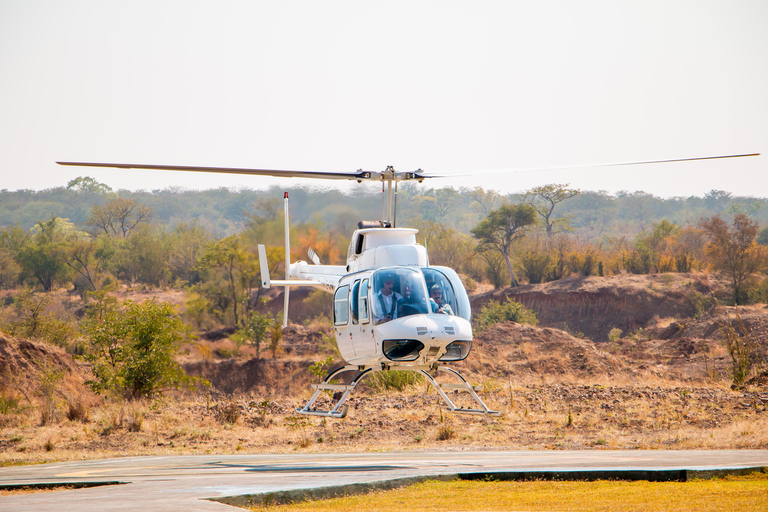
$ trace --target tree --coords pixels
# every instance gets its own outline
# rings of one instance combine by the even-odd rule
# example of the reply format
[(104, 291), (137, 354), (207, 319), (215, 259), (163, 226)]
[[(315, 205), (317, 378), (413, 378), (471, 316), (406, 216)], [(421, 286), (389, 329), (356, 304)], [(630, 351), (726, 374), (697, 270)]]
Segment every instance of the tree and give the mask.
[(97, 246), (95, 241), (91, 240), (76, 240), (70, 246), (66, 248), (64, 255), (64, 263), (72, 269), (89, 283), (91, 291), (95, 291), (97, 287), (94, 281), (94, 266), (95, 254)]
[(476, 210), (487, 216), (494, 208), (494, 206), (498, 206), (504, 202), (504, 198), (497, 192), (493, 190), (486, 191), (481, 187), (476, 187), (470, 192), (469, 196), (471, 201), (471, 207)]
[(187, 330), (186, 326), (176, 315), (175, 307), (169, 303), (158, 303), (154, 299), (143, 303), (124, 301), (120, 307), (112, 297), (104, 295), (100, 301), (89, 310), (89, 315), (84, 324), (84, 331), (91, 347), (85, 358), (93, 365), (92, 370), (96, 380), (86, 382), (94, 391), (102, 393), (114, 393), (131, 399), (152, 396), (167, 388), (178, 388), (192, 383), (193, 379), (187, 376), (175, 360), (175, 356)]
[(275, 358), (278, 350), (280, 341), (282, 340), (283, 334), (282, 326), (279, 320), (276, 317), (271, 324), (269, 349), (271, 351), (273, 360)]
[(694, 267), (699, 267), (703, 261), (704, 249), (706, 245), (706, 235), (702, 229), (691, 226), (687, 226), (682, 228), (675, 233), (671, 250), (674, 255), (676, 270), (679, 272), (688, 272), (692, 271)]
[(480, 251), (492, 249), (499, 251), (503, 256), (511, 278), (511, 286), (518, 286), (513, 269), (510, 254), (512, 243), (526, 234), (528, 228), (536, 224), (536, 211), (532, 205), (523, 203), (515, 205), (503, 205), (499, 208), (494, 210), (471, 231), (472, 235), (480, 241)]
[(210, 244), (205, 250), (199, 261), (199, 269), (218, 269), (224, 272), (229, 285), (229, 291), (232, 302), (234, 322), (235, 327), (240, 325), (240, 317), (238, 309), (240, 298), (245, 292), (249, 296), (258, 273), (255, 258), (243, 248), (239, 235), (232, 235), (226, 238)]
[(718, 215), (702, 220), (700, 224), (709, 239), (707, 253), (711, 260), (715, 269), (723, 271), (727, 274), (731, 281), (734, 303), (738, 305), (743, 302), (742, 294), (745, 281), (760, 269), (764, 262), (764, 254), (760, 247), (755, 242), (758, 226), (743, 213), (735, 216), (731, 227)]
[(5, 289), (13, 289), (18, 283), (18, 279), (21, 272), (21, 267), (17, 264), (10, 251), (4, 248), (0, 247), (0, 290)]
[(99, 182), (93, 178), (89, 177), (79, 177), (72, 180), (67, 183), (67, 189), (79, 192), (89, 192), (99, 194), (106, 194), (112, 192), (112, 188)]
[(567, 221), (567, 217), (554, 217), (554, 208), (560, 203), (579, 194), (581, 190), (568, 188), (568, 185), (550, 184), (533, 188), (526, 193), (527, 199), (539, 215), (544, 220), (547, 236), (552, 237), (555, 233), (554, 229), (556, 224), (563, 224)]
[(151, 208), (144, 206), (133, 200), (117, 197), (103, 205), (98, 205), (93, 207), (86, 223), (88, 227), (94, 235), (102, 233), (112, 236), (128, 237), (138, 225), (151, 221), (153, 213)]
[(266, 339), (269, 328), (276, 322), (269, 316), (255, 312), (252, 312), (243, 319), (243, 324), (232, 337), (234, 342), (239, 345), (246, 341), (256, 348), (256, 358), (260, 358), (260, 351), (261, 343)]
[(195, 223), (180, 223), (176, 225), (171, 236), (171, 252), (169, 262), (170, 271), (174, 277), (181, 279), (189, 283), (194, 283), (200, 280), (199, 270), (196, 269), (197, 263), (205, 247), (211, 243), (211, 237), (207, 230)]
[(652, 273), (663, 272), (673, 270), (662, 265), (662, 256), (667, 250), (679, 228), (674, 224), (664, 219), (661, 222), (653, 224), (653, 228), (650, 233), (638, 235), (635, 244), (636, 249), (648, 263), (646, 273)]
[(53, 216), (50, 220), (38, 222), (34, 229), (36, 232), (31, 241), (23, 245), (20, 249), (17, 257), (22, 270), (22, 277), (36, 282), (41, 285), (44, 291), (49, 292), (56, 286), (62, 285), (69, 279), (70, 270), (66, 263), (66, 233), (73, 228), (69, 222)]
[(756, 241), (759, 245), (766, 246), (768, 246), (768, 227), (763, 227), (759, 232), (757, 236)]

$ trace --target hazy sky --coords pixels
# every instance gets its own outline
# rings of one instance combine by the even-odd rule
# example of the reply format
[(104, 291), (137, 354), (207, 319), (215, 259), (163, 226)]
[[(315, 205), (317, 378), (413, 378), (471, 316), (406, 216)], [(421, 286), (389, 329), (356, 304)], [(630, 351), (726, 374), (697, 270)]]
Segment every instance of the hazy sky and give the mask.
[[(538, 167), (760, 152), (760, 157), (720, 161), (547, 172), (517, 172), (433, 181), (436, 186), (478, 186), (509, 193), (552, 182), (593, 190), (642, 190), (662, 196), (702, 195), (713, 188), (768, 198), (768, 0), (514, 1), (486, 2), (417, 1), (153, 1), (0, 0), (0, 189), (40, 189), (62, 186), (77, 176), (90, 176), (117, 189), (203, 188), (303, 183), (295, 180), (123, 170), (65, 168), (53, 164), (57, 160), (341, 171), (397, 169), (438, 173)], [(336, 185), (312, 180), (314, 186)]]

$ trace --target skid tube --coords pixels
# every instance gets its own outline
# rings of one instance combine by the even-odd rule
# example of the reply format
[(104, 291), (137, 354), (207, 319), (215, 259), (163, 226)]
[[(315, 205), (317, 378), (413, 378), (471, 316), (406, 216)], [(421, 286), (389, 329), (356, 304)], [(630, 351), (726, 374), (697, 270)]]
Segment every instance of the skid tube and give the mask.
[[(351, 393), (359, 382), (365, 377), (375, 371), (396, 370), (416, 371), (426, 377), (447, 407), (448, 412), (477, 415), (500, 416), (505, 412), (506, 406), (500, 411), (490, 410), (477, 394), (475, 390), (458, 371), (444, 366), (428, 367), (397, 367), (367, 368), (351, 365), (347, 365), (332, 371), (326, 376), (320, 384), (311, 384), (315, 391), (304, 407), (296, 409), (297, 414), (337, 418), (344, 418), (348, 411), (347, 401)], [(443, 389), (450, 389), (467, 391), (480, 408), (476, 409), (457, 407)], [(315, 406), (315, 402), (323, 391), (344, 392), (331, 410), (318, 410)], [(427, 371), (434, 369), (445, 372), (458, 378), (460, 383), (440, 383)], [(350, 384), (332, 384), (331, 381), (340, 375), (352, 371), (360, 371)]]

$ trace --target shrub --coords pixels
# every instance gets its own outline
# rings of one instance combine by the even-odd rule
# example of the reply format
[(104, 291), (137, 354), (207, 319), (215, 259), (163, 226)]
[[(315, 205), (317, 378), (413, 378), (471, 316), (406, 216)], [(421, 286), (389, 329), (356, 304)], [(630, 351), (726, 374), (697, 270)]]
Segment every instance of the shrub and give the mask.
[(537, 325), (538, 321), (535, 314), (532, 310), (526, 308), (520, 303), (512, 299), (508, 298), (506, 303), (503, 304), (497, 301), (491, 301), (482, 308), (476, 319), (477, 327), (481, 330), (485, 329), (495, 324), (507, 321), (511, 321), (524, 324)]
[(733, 387), (737, 388), (743, 385), (754, 370), (760, 370), (762, 365), (756, 343), (753, 339), (749, 330), (744, 324), (738, 311), (735, 312), (735, 320), (731, 320), (726, 310), (719, 308), (718, 312), (719, 318), (717, 322), (720, 326), (726, 346), (732, 359), (732, 377)]
[(368, 378), (367, 383), (374, 391), (378, 392), (390, 390), (403, 391), (407, 388), (420, 383), (424, 381), (423, 376), (413, 371), (388, 370), (375, 372)]
[(255, 312), (250, 312), (244, 320), (243, 324), (235, 333), (231, 338), (236, 343), (238, 348), (246, 341), (256, 348), (256, 357), (260, 358), (260, 350), (261, 344), (266, 338), (270, 327), (274, 321), (269, 315), (262, 314)]
[(333, 363), (334, 356), (330, 356), (324, 360), (318, 361), (314, 363), (309, 366), (309, 370), (315, 377), (316, 382), (321, 382), (328, 372)]
[(551, 271), (553, 265), (552, 256), (545, 251), (529, 250), (524, 252), (520, 256), (520, 267), (525, 278), (532, 284), (538, 284), (545, 280)]
[(142, 429), (144, 416), (143, 412), (134, 408), (129, 411), (127, 422), (127, 428), (128, 432), (140, 432)]
[(14, 298), (14, 314), (15, 318), (3, 326), (4, 330), (9, 334), (25, 338), (35, 339), (63, 347), (67, 346), (69, 340), (76, 338), (78, 334), (77, 328), (68, 322), (59, 319), (51, 311), (53, 298), (47, 294), (35, 294), (26, 289)]
[(90, 411), (84, 400), (80, 397), (79, 397), (73, 401), (68, 402), (68, 409), (66, 415), (67, 419), (71, 421), (79, 421), (86, 424), (89, 420)]
[(40, 406), (40, 425), (43, 426), (58, 422), (58, 411), (56, 401), (56, 388), (63, 375), (63, 371), (52, 368), (46, 367), (41, 370), (40, 383), (38, 393), (41, 399)]
[(187, 328), (175, 315), (175, 308), (169, 303), (158, 303), (152, 300), (140, 304), (125, 300), (121, 309), (114, 300), (105, 297), (92, 308), (85, 324), (84, 330), (90, 343), (90, 351), (84, 358), (93, 364), (92, 371), (96, 379), (86, 382), (96, 392), (122, 395), (128, 398), (150, 397), (166, 388), (178, 388), (184, 385), (190, 385), (196, 381), (186, 375), (174, 358)]
[(241, 413), (238, 405), (234, 400), (220, 405), (216, 409), (215, 417), (220, 423), (235, 424), (239, 418)]
[(438, 429), (437, 440), (442, 441), (449, 440), (455, 437), (456, 433), (455, 429), (449, 425), (445, 424)]

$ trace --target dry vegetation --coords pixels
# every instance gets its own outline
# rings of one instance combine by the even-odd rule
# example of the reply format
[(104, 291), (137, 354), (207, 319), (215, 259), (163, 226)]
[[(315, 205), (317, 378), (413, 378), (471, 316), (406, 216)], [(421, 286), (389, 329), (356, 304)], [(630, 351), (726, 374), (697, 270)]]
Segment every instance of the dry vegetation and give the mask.
[(686, 482), (611, 482), (607, 481), (585, 482), (541, 481), (523, 482), (429, 481), (393, 491), (382, 491), (362, 495), (268, 507), (255, 506), (251, 510), (288, 511), (302, 510), (325, 511), (388, 511), (397, 508), (412, 511), (426, 511), (515, 510), (538, 511), (566, 510), (571, 511), (636, 511), (657, 510), (691, 512), (731, 510), (748, 511), (763, 511), (768, 480), (766, 473), (756, 473), (748, 476)]
[[(677, 275), (669, 277), (616, 276), (595, 281), (591, 278), (523, 287), (513, 293), (533, 308), (575, 326), (569, 332), (553, 327), (553, 320), (536, 327), (511, 323), (499, 324), (477, 334), (472, 355), (456, 366), (481, 388), (481, 395), (491, 407), (507, 409), (498, 419), (445, 414), (436, 395), (424, 381), (399, 392), (382, 393), (362, 384), (350, 400), (349, 416), (341, 420), (298, 416), (295, 411), (309, 395), (310, 364), (333, 354), (333, 347), (320, 324), (288, 328), (276, 358), (262, 349), (262, 359), (253, 359), (252, 348), (242, 346), (238, 355), (226, 332), (213, 332), (184, 347), (179, 357), (187, 372), (209, 379), (213, 385), (193, 392), (173, 392), (151, 401), (104, 400), (83, 386), (89, 369), (60, 348), (0, 334), (0, 464), (152, 454), (316, 452), (320, 451), (661, 448), (768, 448), (768, 381), (758, 374), (741, 389), (731, 389), (731, 362), (716, 318), (700, 310), (705, 276)], [(763, 304), (738, 309), (761, 355), (765, 357), (768, 314)], [(619, 332), (607, 330), (598, 313), (611, 299), (610, 290), (618, 290), (624, 301), (611, 306), (609, 319)], [(492, 293), (474, 298), (476, 308), (490, 297)]]

